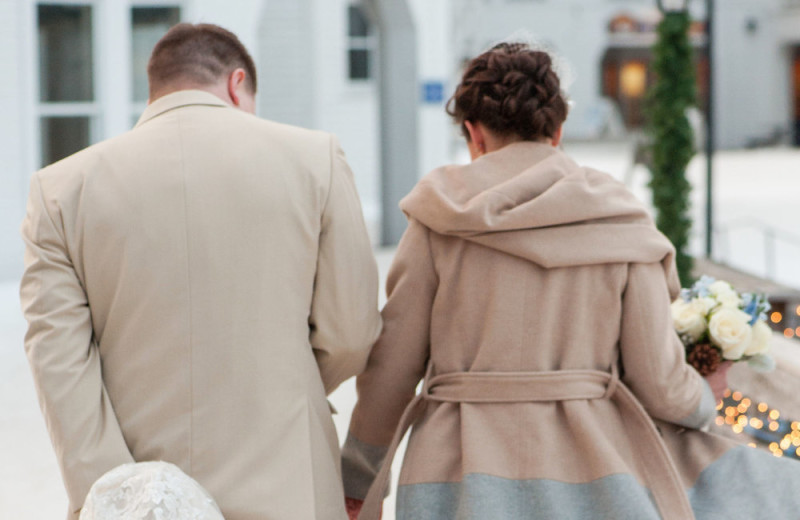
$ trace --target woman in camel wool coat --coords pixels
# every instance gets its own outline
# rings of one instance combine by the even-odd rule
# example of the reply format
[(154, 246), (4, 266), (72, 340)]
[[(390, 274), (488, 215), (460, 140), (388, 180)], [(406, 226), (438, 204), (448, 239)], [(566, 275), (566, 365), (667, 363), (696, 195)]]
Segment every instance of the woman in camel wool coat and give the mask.
[[(357, 384), (359, 396), (343, 453), (343, 475), (351, 515), (373, 485), (359, 518), (377, 519), (394, 449), (405, 428), (414, 424), (400, 477), (397, 501), (397, 519), (675, 519), (800, 519), (800, 465), (701, 431), (715, 416), (715, 399), (706, 381), (684, 361), (684, 350), (672, 326), (669, 304), (679, 291), (670, 242), (656, 230), (644, 206), (610, 176), (578, 165), (555, 147), (567, 109), (547, 54), (516, 44), (502, 44), (471, 62), (454, 97), (456, 120), (464, 124), (473, 163), (433, 170), (400, 204), (410, 220), (389, 275), (383, 331)], [(424, 379), (421, 395), (415, 398), (415, 387)]]

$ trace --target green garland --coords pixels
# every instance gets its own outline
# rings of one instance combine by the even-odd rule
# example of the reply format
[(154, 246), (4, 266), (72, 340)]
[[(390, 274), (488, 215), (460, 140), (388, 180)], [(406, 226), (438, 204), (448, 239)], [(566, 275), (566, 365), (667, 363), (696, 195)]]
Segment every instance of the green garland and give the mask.
[(684, 287), (691, 285), (693, 260), (687, 253), (692, 220), (688, 213), (690, 201), (691, 186), (685, 175), (686, 169), (695, 152), (693, 132), (685, 111), (695, 104), (696, 96), (693, 57), (688, 35), (690, 18), (687, 12), (666, 13), (658, 28), (658, 40), (653, 48), (654, 60), (653, 65), (656, 81), (649, 92), (647, 101), (648, 131), (652, 145), (651, 179), (650, 183), (656, 214), (656, 225), (672, 242), (677, 251), (676, 259), (679, 276)]

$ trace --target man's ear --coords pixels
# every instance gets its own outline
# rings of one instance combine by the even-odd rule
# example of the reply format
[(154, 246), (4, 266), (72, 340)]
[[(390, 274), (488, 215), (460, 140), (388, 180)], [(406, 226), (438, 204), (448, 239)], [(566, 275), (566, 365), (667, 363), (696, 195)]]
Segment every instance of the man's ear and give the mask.
[(246, 72), (241, 68), (237, 68), (229, 75), (227, 87), (229, 97), (235, 106), (240, 106), (242, 101), (240, 94), (240, 89), (245, 88)]

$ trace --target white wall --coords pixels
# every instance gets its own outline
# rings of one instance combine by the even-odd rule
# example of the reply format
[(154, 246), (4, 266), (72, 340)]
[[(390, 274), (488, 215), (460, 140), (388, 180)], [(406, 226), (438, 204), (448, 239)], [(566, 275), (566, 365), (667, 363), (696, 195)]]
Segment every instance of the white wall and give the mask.
[[(753, 139), (758, 139), (771, 133), (775, 127), (789, 123), (786, 111), (790, 93), (788, 83), (779, 80), (781, 73), (781, 67), (785, 66), (776, 36), (780, 14), (776, 0), (726, 0), (724, 6), (719, 5), (716, 12), (715, 57), (717, 130), (716, 137), (718, 146), (722, 148), (736, 148), (745, 146)], [(751, 20), (757, 24), (757, 28), (750, 33), (746, 26)], [(782, 100), (776, 103), (777, 97)]]
[[(453, 141), (460, 138), (458, 132), (445, 110), (445, 104), (451, 95), (457, 83), (454, 79), (458, 66), (453, 46), (452, 5), (451, 0), (409, 0), (417, 34), (417, 58), (420, 89), (418, 95), (420, 100), (418, 130), (419, 170), (416, 174), (418, 178), (435, 168), (453, 162)], [(423, 83), (438, 82), (444, 85), (443, 100), (439, 103), (424, 101), (421, 89)]]
[(315, 127), (316, 119), (318, 82), (313, 80), (316, 64), (314, 49), (318, 39), (315, 31), (308, 30), (313, 8), (313, 0), (296, 0), (292, 2), (265, 2), (258, 17), (258, 48), (260, 57), (257, 63), (259, 80), (257, 111), (259, 116), (284, 123), (306, 127)]
[(372, 244), (380, 242), (381, 189), (378, 111), (377, 72), (373, 64), (373, 78), (366, 81), (350, 81), (348, 77), (347, 30), (347, 0), (314, 0), (313, 21), (309, 31), (313, 30), (316, 34), (316, 43), (314, 52), (315, 72), (308, 80), (318, 83), (316, 127), (336, 134), (352, 168)]
[(28, 110), (25, 102), (29, 85), (23, 64), (28, 58), (26, 51), (29, 38), (25, 30), (29, 21), (29, 6), (23, 2), (2, 1), (0, 5), (0, 66), (6, 73), (4, 81), (0, 82), (0, 115), (0, 178), (0, 280), (13, 278), (21, 275), (23, 247), (18, 228), (24, 216), (29, 176), (33, 167), (29, 164), (28, 143), (29, 124), (27, 120), (32, 117)]

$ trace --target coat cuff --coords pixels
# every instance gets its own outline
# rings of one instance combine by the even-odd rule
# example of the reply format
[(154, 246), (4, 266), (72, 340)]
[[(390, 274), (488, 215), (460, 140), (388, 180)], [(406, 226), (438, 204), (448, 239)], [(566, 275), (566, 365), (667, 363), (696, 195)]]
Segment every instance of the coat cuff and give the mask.
[(703, 379), (701, 399), (699, 404), (693, 413), (676, 423), (682, 426), (703, 431), (708, 431), (717, 414), (716, 412), (717, 402), (709, 385)]
[(388, 450), (388, 446), (377, 446), (365, 443), (359, 440), (349, 432), (342, 450), (342, 472), (345, 496), (351, 498), (363, 500), (380, 469)]

